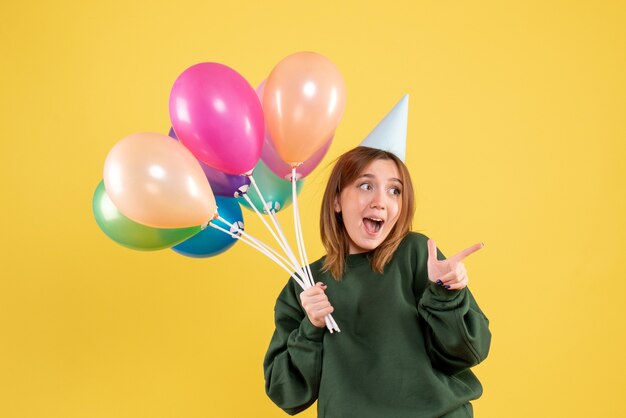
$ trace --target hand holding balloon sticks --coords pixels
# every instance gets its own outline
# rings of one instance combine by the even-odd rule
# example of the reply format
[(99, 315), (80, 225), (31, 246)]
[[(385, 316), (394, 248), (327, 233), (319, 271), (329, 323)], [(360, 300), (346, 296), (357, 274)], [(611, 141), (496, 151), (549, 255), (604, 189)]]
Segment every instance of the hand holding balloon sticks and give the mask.
[[(315, 285), (306, 252), (300, 219), (297, 199), (296, 182), (296, 168), (293, 166), (291, 179), (292, 183), (293, 202), (294, 224), (295, 227), (297, 240), (299, 247), (302, 264), (306, 266), (309, 276), (311, 279), (310, 287)], [(325, 318), (327, 326), (331, 331), (331, 334), (333, 328), (339, 332), (341, 331), (330, 313)]]
[[(271, 219), (276, 231), (270, 226), (247, 195), (244, 195), (250, 205), (278, 243), (289, 260), (267, 245), (245, 232), (240, 230), (233, 233), (228, 231), (212, 222), (210, 226), (244, 242), (265, 255), (286, 271), (300, 286), (304, 290), (314, 285), (314, 281), (304, 249), (304, 245), (297, 206), (297, 197), (295, 175), (293, 180), (294, 206), (294, 220), (296, 223), (296, 234), (301, 263), (298, 263), (289, 245), (276, 216), (276, 211), (267, 204), (253, 177), (251, 175), (251, 183), (262, 201), (265, 208), (265, 212), (270, 215)], [(332, 333), (340, 330), (331, 314), (325, 318), (328, 330)], [(231, 228), (237, 227), (221, 217), (217, 219)]]

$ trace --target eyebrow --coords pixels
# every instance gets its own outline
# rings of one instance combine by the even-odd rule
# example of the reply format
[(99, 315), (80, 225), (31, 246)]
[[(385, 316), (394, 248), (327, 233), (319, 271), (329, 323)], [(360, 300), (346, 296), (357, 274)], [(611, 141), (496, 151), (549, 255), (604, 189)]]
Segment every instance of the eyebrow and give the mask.
[[(365, 173), (363, 174), (357, 178), (357, 180), (364, 177), (369, 178), (375, 179), (376, 177), (372, 174), (369, 173)], [(400, 179), (396, 178), (390, 178), (389, 180), (398, 182), (399, 183), (402, 185), (403, 185), (403, 183)]]

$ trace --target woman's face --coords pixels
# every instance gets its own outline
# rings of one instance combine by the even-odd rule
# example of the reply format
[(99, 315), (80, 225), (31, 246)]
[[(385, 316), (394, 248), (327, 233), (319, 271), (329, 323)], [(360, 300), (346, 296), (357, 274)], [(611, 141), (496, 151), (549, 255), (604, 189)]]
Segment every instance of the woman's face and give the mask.
[(373, 161), (368, 165), (354, 182), (346, 186), (335, 200), (334, 208), (336, 212), (341, 212), (344, 224), (350, 240), (349, 254), (355, 254), (373, 250), (384, 241), (396, 223), (400, 214), (402, 201), (401, 199), (402, 185), (398, 168), (393, 160), (378, 159)]

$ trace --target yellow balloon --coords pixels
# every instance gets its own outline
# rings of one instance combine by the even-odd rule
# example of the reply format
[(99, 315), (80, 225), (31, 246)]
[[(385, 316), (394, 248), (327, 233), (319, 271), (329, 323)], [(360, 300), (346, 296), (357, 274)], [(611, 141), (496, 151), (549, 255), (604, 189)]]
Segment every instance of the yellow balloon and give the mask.
[(111, 149), (105, 161), (103, 178), (108, 195), (120, 212), (137, 223), (156, 228), (181, 228), (201, 225), (212, 219), (216, 211), (215, 198), (201, 166), (191, 152), (179, 142), (163, 134), (155, 133), (137, 133), (123, 138)]

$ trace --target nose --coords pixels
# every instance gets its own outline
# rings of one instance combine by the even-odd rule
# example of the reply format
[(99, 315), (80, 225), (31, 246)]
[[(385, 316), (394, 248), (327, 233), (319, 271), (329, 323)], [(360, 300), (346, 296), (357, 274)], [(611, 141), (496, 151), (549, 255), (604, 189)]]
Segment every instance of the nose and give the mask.
[(370, 208), (375, 208), (383, 210), (385, 209), (384, 197), (384, 190), (381, 194), (381, 192), (376, 193), (371, 202), (370, 203)]

